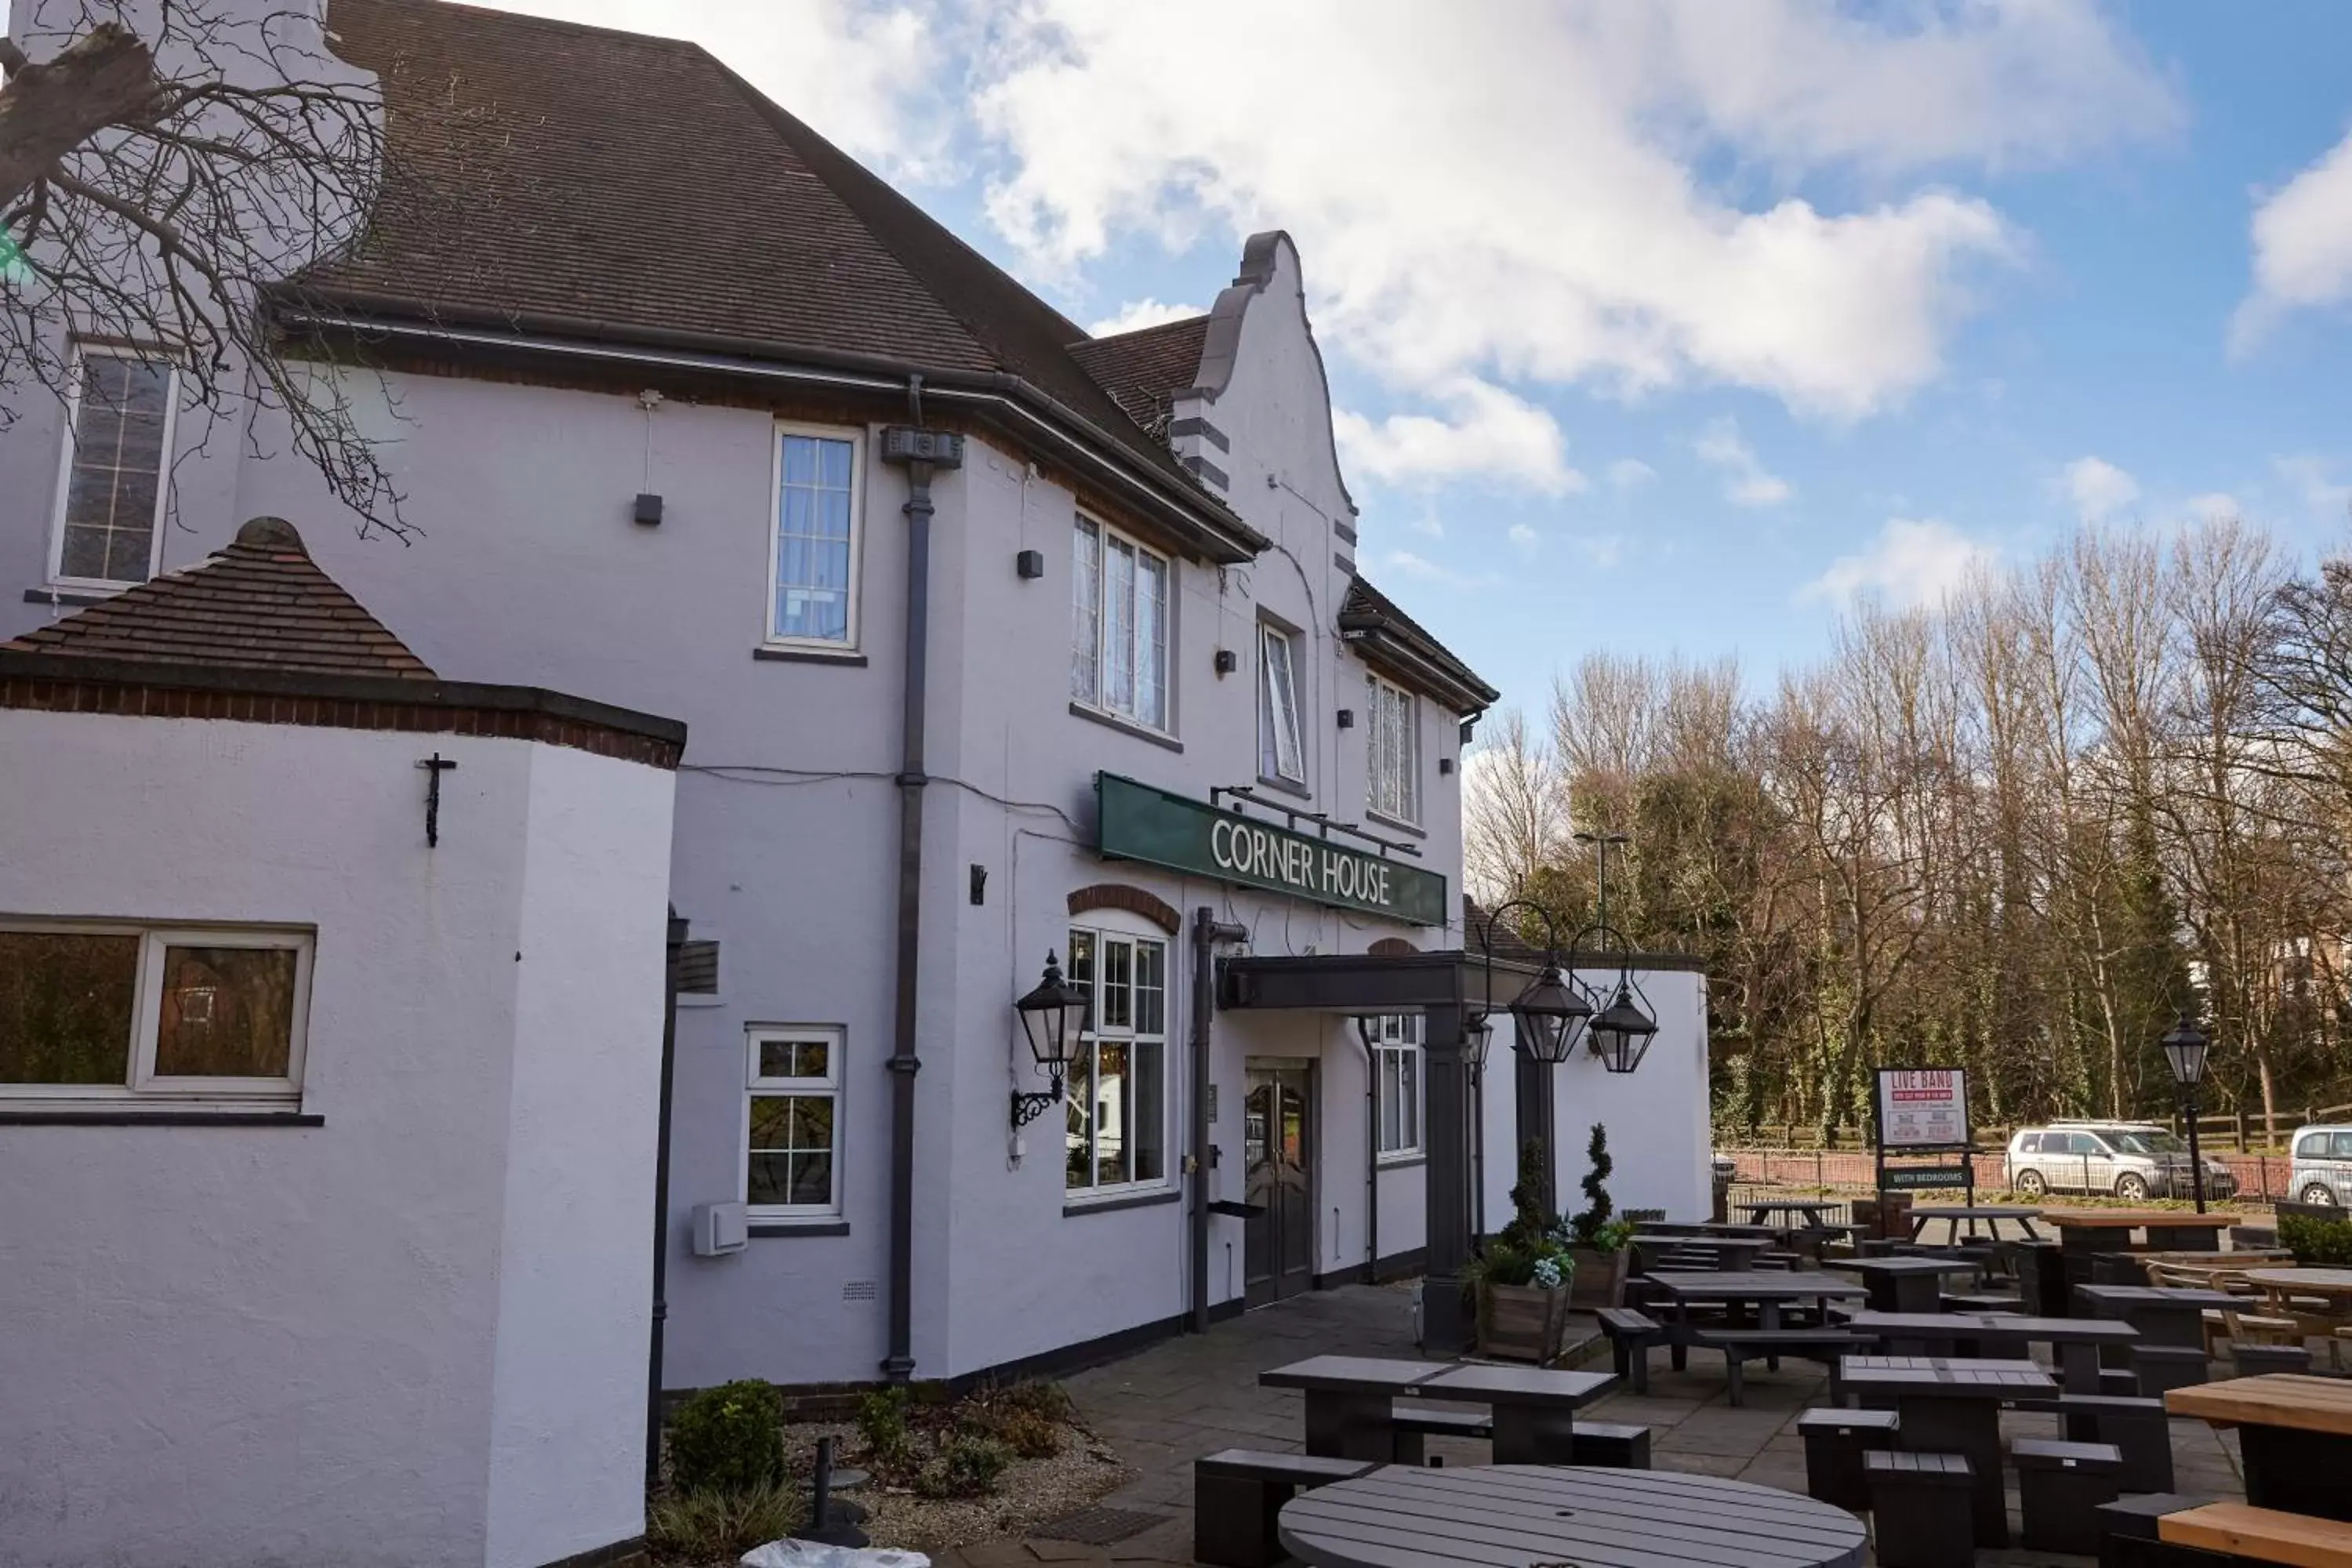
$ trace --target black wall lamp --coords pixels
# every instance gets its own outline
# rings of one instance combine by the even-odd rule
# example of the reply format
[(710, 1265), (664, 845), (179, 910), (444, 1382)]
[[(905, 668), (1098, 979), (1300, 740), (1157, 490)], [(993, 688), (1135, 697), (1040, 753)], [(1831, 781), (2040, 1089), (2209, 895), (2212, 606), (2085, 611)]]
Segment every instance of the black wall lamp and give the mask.
[(1612, 938), (1621, 955), (1619, 973), (1612, 993), (1602, 987), (1589, 994), (1596, 1007), (1588, 1029), (1591, 1053), (1600, 1058), (1606, 1071), (1627, 1074), (1637, 1068), (1658, 1028), (1654, 1016), (1642, 1005), (1646, 999), (1633, 977), (1631, 945), (1623, 934), (1609, 924), (1606, 896), (1606, 857), (1609, 847), (1628, 842), (1623, 834), (1577, 833), (1577, 841), (1593, 845), (1596, 855), (1596, 920), (1571, 942), (1571, 951), (1582, 951), (1589, 936), (1604, 957), (1610, 952)]
[[(1478, 932), (1486, 977), (1483, 1000), (1492, 1005), (1492, 932), (1506, 915), (1523, 909), (1533, 912), (1544, 924), (1547, 945), (1543, 968), (1508, 1005), (1515, 1022), (1514, 1049), (1538, 1062), (1556, 1065), (1569, 1058), (1594, 1009), (1566, 980), (1560, 968), (1556, 930), (1548, 912), (1531, 900), (1515, 900), (1488, 913)], [(1473, 1016), (1465, 1031), (1481, 1035), (1480, 1053), (1483, 1059), (1485, 1039), (1491, 1036), (1492, 1025), (1485, 1011)]]
[(1055, 953), (1049, 950), (1040, 984), (1014, 1003), (1033, 1056), (1036, 1071), (1050, 1078), (1051, 1089), (1040, 1092), (1011, 1092), (1011, 1123), (1017, 1128), (1034, 1120), (1063, 1099), (1065, 1072), (1074, 1046), (1086, 1035), (1092, 1005), (1089, 988), (1064, 979)]

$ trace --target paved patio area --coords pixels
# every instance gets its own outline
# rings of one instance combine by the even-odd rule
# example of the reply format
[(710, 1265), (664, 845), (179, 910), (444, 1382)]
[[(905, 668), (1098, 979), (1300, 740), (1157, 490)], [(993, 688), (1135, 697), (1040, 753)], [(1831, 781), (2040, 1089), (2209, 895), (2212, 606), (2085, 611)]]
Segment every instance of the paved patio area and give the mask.
[[(1065, 1385), (1090, 1425), (1137, 1472), (1135, 1479), (1097, 1505), (1129, 1517), (1101, 1520), (1102, 1533), (1119, 1532), (1108, 1545), (1045, 1535), (981, 1543), (936, 1557), (942, 1568), (1015, 1568), (1038, 1563), (1191, 1564), (1192, 1460), (1227, 1447), (1295, 1451), (1303, 1431), (1302, 1394), (1256, 1386), (1259, 1372), (1321, 1352), (1412, 1357), (1409, 1294), (1397, 1288), (1354, 1287), (1307, 1296), (1223, 1324), (1205, 1336), (1178, 1339), (1068, 1379)], [(1750, 1363), (1744, 1409), (1728, 1407), (1719, 1357), (1695, 1351), (1689, 1371), (1677, 1374), (1656, 1354), (1648, 1394), (1617, 1394), (1591, 1407), (1591, 1419), (1650, 1425), (1654, 1468), (1728, 1477), (1802, 1492), (1804, 1455), (1793, 1424), (1801, 1410), (1826, 1403), (1825, 1374), (1810, 1363), (1790, 1362), (1775, 1373)], [(2199, 1422), (2173, 1422), (2178, 1489), (2228, 1498), (2242, 1497), (2233, 1440)], [(1980, 1564), (2079, 1568), (2090, 1559), (1990, 1550), (1978, 1554)], [(1453, 1465), (1487, 1462), (1484, 1442), (1433, 1438), (1428, 1448)], [(2002, 1418), (2007, 1436), (2058, 1436), (2055, 1416), (2010, 1414)], [(1605, 1368), (1606, 1349), (1595, 1341), (1588, 1352)]]

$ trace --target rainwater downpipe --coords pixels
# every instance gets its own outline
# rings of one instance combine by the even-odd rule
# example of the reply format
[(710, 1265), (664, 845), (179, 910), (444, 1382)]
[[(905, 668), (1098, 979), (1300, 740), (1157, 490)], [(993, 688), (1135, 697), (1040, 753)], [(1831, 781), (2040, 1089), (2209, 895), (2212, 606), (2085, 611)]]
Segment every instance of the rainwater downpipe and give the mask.
[(1204, 905), (1195, 908), (1193, 922), (1193, 974), (1188, 1056), (1190, 1155), (1192, 1186), (1188, 1221), (1191, 1260), (1190, 1331), (1205, 1334), (1210, 1326), (1209, 1279), (1210, 1184), (1213, 1153), (1209, 1118), (1211, 1079), (1211, 1026), (1215, 1000), (1215, 950), (1217, 942), (1240, 942), (1249, 935), (1247, 929), (1236, 923), (1218, 921), (1213, 907)]
[(1378, 1257), (1378, 1110), (1379, 1068), (1377, 1048), (1371, 1036), (1372, 1024), (1367, 1016), (1359, 1016), (1356, 1021), (1358, 1036), (1363, 1047), (1367, 1062), (1367, 1244), (1366, 1283), (1376, 1283)]
[(667, 1266), (669, 1245), (669, 1173), (673, 1113), (673, 1082), (681, 957), (689, 925), (671, 906), (667, 916), (664, 1020), (659, 1078), (654, 1200), (652, 1291), (648, 1349), (646, 1474), (649, 1489), (659, 1484), (662, 1450)]
[(923, 422), (920, 374), (908, 374), (906, 384), (913, 428), (884, 431), (882, 460), (907, 468), (908, 496), (903, 510), (908, 521), (901, 770), (895, 778), (900, 794), (897, 895), (894, 1050), (887, 1064), (891, 1079), (888, 1349), (880, 1368), (892, 1384), (910, 1382), (916, 1363), (912, 1353), (912, 1232), (914, 1213), (916, 1077), (921, 1067), (919, 1047), (919, 972), (925, 789), (929, 596), (932, 503), (930, 483), (935, 471), (961, 467), (961, 438), (929, 439)]

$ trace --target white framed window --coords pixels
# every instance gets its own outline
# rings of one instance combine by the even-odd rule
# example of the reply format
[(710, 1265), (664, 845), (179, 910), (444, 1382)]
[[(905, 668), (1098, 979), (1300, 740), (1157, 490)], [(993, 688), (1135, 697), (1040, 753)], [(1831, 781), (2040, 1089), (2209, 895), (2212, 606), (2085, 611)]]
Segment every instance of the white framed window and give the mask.
[(128, 349), (83, 344), (75, 347), (48, 565), (49, 580), (59, 586), (111, 589), (146, 582), (158, 569), (176, 409), (176, 370), (169, 361)]
[(1375, 1145), (1381, 1159), (1400, 1159), (1423, 1153), (1423, 1017), (1419, 1015), (1395, 1015), (1373, 1018), (1371, 1033), (1378, 1119)]
[(1169, 1179), (1167, 1126), (1167, 942), (1100, 929), (1073, 928), (1069, 933), (1070, 980), (1092, 989), (1094, 1005), (1088, 1034), (1073, 1055), (1066, 1079), (1066, 1190), (1077, 1195), (1165, 1185)]
[(1259, 628), (1259, 766), (1261, 777), (1304, 784), (1306, 776), (1300, 734), (1297, 646), (1295, 635), (1272, 625), (1262, 624)]
[(1418, 787), (1420, 753), (1416, 698), (1377, 675), (1369, 675), (1368, 778), (1368, 808), (1374, 812), (1407, 825), (1419, 824), (1420, 792)]
[(747, 1071), (743, 1146), (743, 1193), (749, 1210), (755, 1216), (783, 1217), (830, 1216), (841, 1213), (840, 1130), (839, 1119), (845, 1031), (836, 1026), (757, 1026), (746, 1030)]
[(1169, 730), (1168, 682), (1172, 602), (1172, 566), (1168, 558), (1085, 514), (1076, 514), (1074, 524), (1072, 697), (1077, 701), (1160, 731)]
[(857, 647), (864, 437), (855, 430), (777, 425), (774, 469), (775, 510), (771, 539), (767, 642), (780, 645), (847, 650)]
[(308, 932), (276, 930), (0, 921), (0, 1100), (274, 1103), (299, 1100), (313, 941)]

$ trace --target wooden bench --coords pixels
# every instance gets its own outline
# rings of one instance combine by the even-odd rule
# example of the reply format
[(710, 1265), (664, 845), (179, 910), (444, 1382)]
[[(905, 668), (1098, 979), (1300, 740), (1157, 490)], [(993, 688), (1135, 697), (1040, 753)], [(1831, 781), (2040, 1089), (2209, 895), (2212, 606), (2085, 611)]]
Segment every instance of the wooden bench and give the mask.
[(1970, 1568), (1974, 1558), (1973, 1473), (1968, 1458), (1955, 1454), (1874, 1450), (1864, 1454), (1864, 1475), (1872, 1509), (1876, 1558), (1882, 1568)]
[(2229, 1502), (2218, 1502), (2163, 1516), (2158, 1521), (2158, 1537), (2163, 1542), (2295, 1568), (2352, 1568), (2352, 1523)]
[(1760, 1355), (1775, 1365), (1780, 1355), (1793, 1355), (1824, 1362), (1830, 1368), (1832, 1403), (1843, 1404), (1843, 1392), (1838, 1373), (1839, 1357), (1845, 1352), (1866, 1351), (1873, 1342), (1869, 1337), (1839, 1328), (1786, 1328), (1775, 1330), (1748, 1329), (1703, 1329), (1691, 1335), (1693, 1343), (1720, 1351), (1726, 1358), (1729, 1404), (1736, 1408), (1743, 1405), (1743, 1372), (1745, 1360)]
[(2198, 1508), (2216, 1500), (2209, 1495), (2165, 1493), (2126, 1494), (2097, 1509), (2102, 1534), (2097, 1553), (2101, 1568), (2217, 1568), (2210, 1555), (2193, 1549), (2168, 1547), (2158, 1538), (2162, 1516)]
[(1441, 1405), (1412, 1399), (1399, 1399), (1392, 1404), (1391, 1422), (1396, 1463), (1417, 1466), (1425, 1464), (1424, 1437), (1432, 1436), (1492, 1440), (1494, 1424), (1491, 1410)]
[(1195, 1460), (1194, 1559), (1222, 1568), (1270, 1568), (1286, 1555), (1278, 1540), (1278, 1516), (1283, 1506), (1299, 1490), (1358, 1477), (1378, 1468), (1377, 1462), (1294, 1454), (1228, 1449)]
[(2021, 1297), (1999, 1292), (1947, 1292), (1940, 1297), (1942, 1310), (1952, 1312), (2022, 1314), (2023, 1308)]
[(2159, 1398), (2061, 1394), (2054, 1402), (2039, 1406), (2054, 1410), (2062, 1418), (2068, 1441), (2110, 1443), (2120, 1448), (2124, 1462), (2122, 1487), (2127, 1492), (2169, 1493), (2174, 1488), (2173, 1458), (2165, 1402)]
[(1604, 1308), (1596, 1313), (1602, 1332), (1611, 1344), (1615, 1373), (1625, 1380), (1634, 1393), (1648, 1392), (1648, 1353), (1651, 1346), (1664, 1341), (1664, 1327), (1643, 1312), (1631, 1308)]

